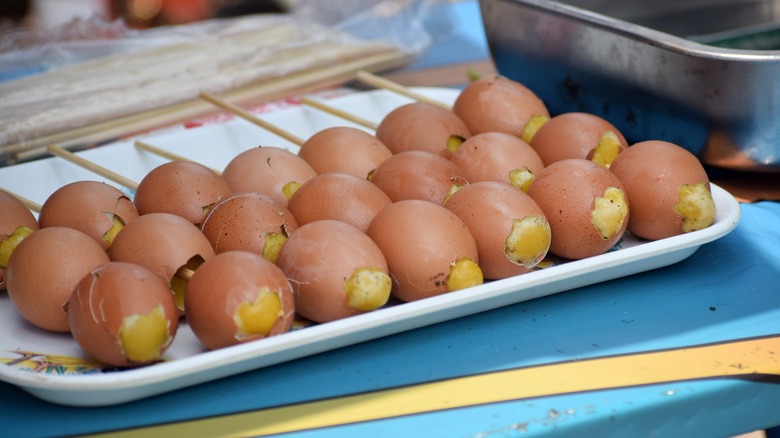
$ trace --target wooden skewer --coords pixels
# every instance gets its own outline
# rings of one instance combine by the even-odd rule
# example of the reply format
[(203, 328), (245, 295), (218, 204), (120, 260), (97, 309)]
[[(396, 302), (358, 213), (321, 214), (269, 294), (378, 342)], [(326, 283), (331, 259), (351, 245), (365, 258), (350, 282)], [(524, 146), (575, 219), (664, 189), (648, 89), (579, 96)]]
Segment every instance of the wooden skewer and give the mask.
[(50, 145), (46, 148), (50, 153), (78, 165), (134, 191), (137, 189), (138, 185), (139, 184), (116, 173), (87, 160), (57, 145)]
[(363, 70), (357, 72), (356, 79), (369, 85), (379, 88), (387, 89), (415, 100), (440, 106), (447, 109), (451, 109), (451, 106), (445, 103), (428, 97), (422, 94), (415, 92), (404, 86), (397, 83)]
[(39, 213), (41, 209), (41, 205), (30, 200), (26, 198), (2, 188), (0, 190), (18, 199), (29, 209), (34, 212)]
[(299, 146), (303, 144), (304, 140), (280, 128), (253, 115), (239, 107), (216, 97), (216, 96), (206, 92), (201, 92), (199, 96), (203, 99), (221, 108), (229, 111), (236, 115), (245, 119)]
[[(134, 145), (138, 148), (162, 157), (174, 161), (193, 161), (190, 159), (185, 157), (149, 144), (140, 140), (135, 140)], [(213, 168), (209, 168), (219, 176), (222, 172)]]
[(320, 110), (360, 125), (375, 131), (379, 125), (366, 119), (359, 117), (319, 101), (304, 96), (300, 98), (301, 103), (305, 104)]

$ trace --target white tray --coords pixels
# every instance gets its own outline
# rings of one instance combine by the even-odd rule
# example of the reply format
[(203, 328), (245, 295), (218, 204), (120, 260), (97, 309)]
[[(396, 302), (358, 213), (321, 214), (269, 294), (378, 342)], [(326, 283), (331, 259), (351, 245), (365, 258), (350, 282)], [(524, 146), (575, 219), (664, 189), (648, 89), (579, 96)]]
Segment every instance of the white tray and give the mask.
[[(213, 351), (205, 351), (184, 321), (163, 362), (142, 368), (118, 371), (100, 369), (89, 362), (70, 335), (48, 333), (33, 327), (18, 315), (5, 293), (0, 295), (0, 378), (44, 400), (64, 405), (87, 406), (111, 405), (131, 401), (388, 335), (676, 263), (690, 256), (703, 244), (720, 238), (735, 228), (740, 219), (741, 209), (736, 199), (720, 187), (712, 185), (717, 211), (714, 224), (704, 230), (652, 242), (640, 242), (627, 232), (618, 249), (599, 256), (549, 267), (519, 276), (419, 301), (392, 306), (343, 320), (302, 328), (268, 339)], [(238, 152), (258, 145), (287, 147), (295, 151), (297, 147), (242, 119), (234, 119), (223, 122), (206, 124), (195, 129), (175, 129), (143, 137), (144, 141), (217, 168), (222, 168)], [(104, 180), (94, 174), (59, 158), (51, 158), (0, 169), (0, 186), (41, 204), (51, 192), (69, 182), (83, 179)], [(80, 153), (86, 158), (138, 182), (151, 169), (167, 160), (136, 149), (131, 139)], [(292, 106), (267, 113), (261, 116), (304, 139), (327, 126), (351, 124), (334, 116), (303, 106)], [(410, 100), (385, 90), (349, 94), (331, 99), (329, 104), (378, 123), (388, 111)], [(416, 89), (439, 100), (452, 102), (457, 94), (456, 90), (436, 88)]]

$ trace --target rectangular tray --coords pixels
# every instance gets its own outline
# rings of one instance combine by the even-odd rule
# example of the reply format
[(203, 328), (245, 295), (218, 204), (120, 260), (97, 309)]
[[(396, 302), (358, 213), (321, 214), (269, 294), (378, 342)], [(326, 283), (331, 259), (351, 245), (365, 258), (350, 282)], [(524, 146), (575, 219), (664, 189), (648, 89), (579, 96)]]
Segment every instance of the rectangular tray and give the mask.
[[(693, 254), (701, 245), (724, 236), (737, 226), (741, 212), (738, 201), (721, 187), (712, 185), (717, 214), (713, 225), (700, 231), (652, 242), (642, 242), (629, 234), (625, 235), (618, 249), (599, 256), (549, 267), (518, 276), (427, 299), (385, 307), (376, 311), (332, 322), (300, 328), (272, 338), (213, 351), (205, 351), (184, 320), (163, 362), (141, 368), (118, 371), (104, 370), (89, 361), (69, 334), (48, 333), (31, 326), (16, 312), (6, 294), (0, 294), (0, 379), (14, 385), (44, 400), (64, 405), (97, 406), (123, 403), (400, 332), (676, 263)], [(233, 119), (222, 122), (208, 123), (193, 129), (180, 128), (144, 137), (143, 141), (220, 169), (238, 152), (261, 144), (283, 146), (296, 150), (295, 146), (242, 119)], [(36, 202), (42, 203), (49, 194), (66, 183), (81, 179), (104, 180), (94, 174), (59, 158), (50, 158), (0, 169), (0, 186)], [(135, 148), (132, 141), (122, 141), (80, 153), (84, 157), (136, 181), (165, 160)], [(303, 138), (328, 126), (351, 124), (341, 119), (305, 106), (284, 105), (279, 109), (263, 114), (263, 118)], [(348, 94), (330, 99), (329, 104), (377, 123), (389, 110), (410, 101), (385, 89)], [(452, 103), (457, 95), (457, 90), (437, 88), (416, 89), (433, 98)]]
[(670, 141), (689, 149), (709, 165), (730, 170), (757, 172), (780, 172), (780, 78), (780, 0), (731, 1), (715, 0), (606, 1), (590, 0), (480, 0), (482, 18), (492, 58), (499, 73), (526, 84), (539, 95), (553, 113), (583, 111), (600, 115), (613, 123), (632, 143), (652, 138)]

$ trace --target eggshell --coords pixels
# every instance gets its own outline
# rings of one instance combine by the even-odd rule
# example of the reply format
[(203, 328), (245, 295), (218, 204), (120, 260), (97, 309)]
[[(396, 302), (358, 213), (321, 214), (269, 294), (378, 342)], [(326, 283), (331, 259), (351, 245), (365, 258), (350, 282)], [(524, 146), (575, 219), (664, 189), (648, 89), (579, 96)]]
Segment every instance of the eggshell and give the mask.
[(243, 152), (234, 157), (223, 170), (222, 176), (235, 192), (257, 192), (269, 196), (281, 206), (287, 207), (289, 197), (284, 192), (291, 189), (290, 194), (300, 185), (317, 174), (313, 167), (301, 157), (285, 149), (267, 146), (250, 149)]
[(56, 226), (61, 226), (73, 228), (83, 232), (91, 237), (105, 250), (110, 245), (111, 239), (106, 235), (114, 225), (113, 219), (114, 215), (124, 224), (140, 215), (130, 198), (115, 187), (102, 182), (85, 180), (67, 184), (54, 191), (44, 202), (39, 213), (38, 222), (41, 228)]
[[(394, 282), (393, 292), (395, 296), (404, 301), (411, 301), (439, 295), (451, 291), (448, 287), (453, 265), (462, 260), (467, 259), (474, 263), (479, 264), (477, 245), (467, 226), (453, 213), (441, 205), (421, 200), (403, 200), (393, 203), (378, 213), (368, 228), (367, 233), (379, 247), (386, 258), (391, 276)], [(482, 275), (480, 271), (478, 278), (471, 285), (482, 283)]]
[(482, 181), (465, 186), (453, 194), (443, 205), (458, 216), (467, 226), (474, 238), (478, 248), (479, 264), (486, 279), (500, 279), (529, 272), (545, 257), (549, 249), (551, 240), (551, 230), (542, 210), (531, 197), (521, 190), (505, 182), (493, 181)]
[(392, 156), (392, 152), (375, 136), (357, 128), (342, 126), (321, 129), (302, 143), (297, 155), (308, 162), (318, 174), (330, 172), (344, 172), (364, 179), (383, 161)]
[(500, 132), (486, 132), (472, 136), (460, 145), (451, 155), (450, 160), (462, 170), (462, 176), (470, 183), (482, 181), (498, 181), (507, 182), (526, 191), (536, 175), (544, 168), (544, 164), (535, 150), (527, 143), (515, 136)]
[(393, 154), (413, 150), (420, 150), (435, 153), (446, 153), (448, 146), (448, 142), (452, 136), (461, 139), (466, 139), (472, 135), (466, 124), (450, 110), (434, 104), (423, 102), (414, 102), (397, 107), (387, 114), (378, 125), (376, 131), (376, 136)]
[[(0, 244), (15, 245), (12, 241), (5, 242), (20, 226), (25, 227), (33, 232), (40, 229), (36, 218), (28, 207), (20, 200), (13, 195), (0, 189)], [(5, 271), (4, 266), (0, 265), (0, 291), (5, 290)], [(13, 252), (13, 248), (8, 246), (9, 255)], [(23, 234), (18, 236), (23, 239)]]
[(453, 105), (452, 111), (464, 121), (473, 135), (485, 132), (504, 132), (522, 138), (529, 143), (531, 136), (523, 136), (527, 126), (534, 116), (541, 116), (544, 120), (549, 119), (549, 112), (540, 98), (531, 90), (524, 85), (518, 82), (499, 75), (486, 75), (470, 83), (461, 91)]
[(716, 206), (712, 198), (709, 178), (703, 166), (696, 156), (681, 146), (666, 141), (650, 140), (634, 144), (619, 155), (609, 168), (624, 185), (631, 205), (631, 216), (627, 227), (631, 233), (644, 239), (655, 240), (682, 234), (711, 226), (714, 221)]
[(614, 160), (617, 155), (628, 147), (628, 143), (623, 135), (615, 126), (605, 119), (596, 115), (582, 112), (571, 112), (554, 116), (549, 121), (539, 128), (530, 144), (539, 155), (546, 166), (556, 161), (568, 158), (586, 158), (608, 167)]
[(117, 235), (108, 252), (111, 260), (138, 264), (161, 276), (170, 283), (179, 309), (183, 310), (184, 301), (183, 290), (175, 283), (186, 279), (176, 273), (183, 267), (193, 271), (201, 263), (210, 259), (215, 255), (212, 245), (199, 228), (181, 216), (169, 213), (149, 213), (129, 222)]
[(376, 185), (369, 181), (351, 174), (336, 172), (319, 174), (302, 185), (291, 198), (288, 205), (290, 211), (300, 226), (318, 220), (330, 219), (343, 221), (355, 226), (365, 232), (374, 216), (383, 208), (392, 202), (385, 192)]
[[(629, 218), (629, 202), (622, 184), (607, 168), (586, 159), (575, 158), (558, 161), (546, 167), (537, 177), (530, 187), (528, 193), (541, 208), (550, 224), (552, 237), (549, 253), (568, 259), (581, 259), (601, 254), (615, 246), (625, 232)], [(601, 232), (596, 225), (601, 225)]]
[(278, 335), (289, 331), (295, 315), (294, 300), (290, 283), (279, 267), (257, 254), (245, 251), (227, 251), (219, 254), (202, 264), (194, 273), (187, 286), (185, 305), (187, 321), (194, 334), (209, 349), (216, 349)]
[(298, 223), (288, 209), (279, 205), (268, 196), (253, 192), (244, 192), (231, 195), (217, 203), (209, 212), (203, 222), (201, 230), (214, 248), (215, 254), (233, 250), (242, 250), (256, 253), (274, 261), (282, 242), (298, 227)]
[(102, 363), (119, 367), (135, 367), (150, 364), (161, 360), (175, 338), (178, 328), (179, 315), (173, 298), (165, 281), (158, 275), (138, 265), (120, 262), (109, 262), (90, 271), (79, 281), (67, 304), (68, 323), (73, 337), (87, 354)]
[(223, 197), (230, 194), (234, 191), (222, 177), (209, 168), (201, 164), (189, 161), (172, 161), (153, 168), (139, 183), (133, 200), (139, 213), (143, 215), (151, 213), (169, 213), (181, 216), (193, 224), (200, 224), (207, 209)]
[(455, 185), (462, 185), (467, 182), (462, 176), (463, 172), (457, 165), (448, 159), (432, 152), (422, 151), (404, 151), (396, 154), (382, 163), (371, 176), (370, 181), (379, 187), (394, 202), (411, 199), (425, 200), (440, 204), (442, 203)]
[(6, 273), (6, 284), (9, 297), (21, 315), (32, 324), (43, 329), (55, 332), (69, 332), (70, 328), (64, 306), (70, 298), (76, 285), (87, 273), (96, 267), (109, 261), (107, 254), (97, 242), (86, 234), (73, 228), (52, 226), (38, 230), (20, 242), (10, 258)]
[(295, 307), (298, 314), (312, 321), (322, 323), (344, 318), (380, 308), (389, 300), (392, 286), (385, 257), (380, 249), (363, 231), (348, 223), (332, 220), (320, 220), (303, 225), (286, 241), (280, 252), (277, 264), (285, 273), (292, 284), (295, 298)]

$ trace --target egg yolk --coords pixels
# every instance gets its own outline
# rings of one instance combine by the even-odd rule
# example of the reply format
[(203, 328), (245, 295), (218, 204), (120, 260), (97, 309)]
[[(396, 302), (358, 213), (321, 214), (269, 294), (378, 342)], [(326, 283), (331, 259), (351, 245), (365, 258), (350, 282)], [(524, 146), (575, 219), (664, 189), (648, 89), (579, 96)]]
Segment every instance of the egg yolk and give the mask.
[(5, 269), (7, 266), (10, 259), (11, 255), (16, 247), (23, 239), (32, 234), (34, 230), (25, 226), (18, 226), (13, 232), (0, 242), (0, 268)]
[(508, 258), (514, 263), (530, 268), (539, 263), (546, 255), (549, 249), (551, 242), (551, 230), (548, 222), (541, 215), (530, 215), (520, 219), (513, 219), (511, 230), (504, 243), (504, 250)]
[(616, 134), (611, 131), (605, 131), (600, 137), (596, 148), (592, 151), (590, 159), (594, 162), (608, 168), (620, 152), (621, 144)]
[(262, 252), (262, 256), (266, 259), (270, 261), (275, 263), (279, 252), (283, 244), (287, 240), (287, 235), (281, 231), (276, 233), (266, 233), (264, 237), (264, 244)]
[(549, 117), (543, 114), (539, 114), (531, 117), (525, 126), (521, 134), (520, 138), (527, 143), (531, 144), (530, 143), (536, 133), (545, 123), (549, 121)]
[(483, 274), (478, 264), (472, 260), (466, 257), (464, 257), (451, 265), (450, 272), (447, 281), (447, 291), (452, 291), (459, 290), (478, 285), (484, 282)]
[(392, 287), (392, 280), (386, 273), (376, 268), (358, 268), (353, 273), (351, 277), (345, 282), (344, 287), (346, 294), (347, 307), (363, 311), (369, 311), (377, 309), (383, 306), (389, 299)]
[(157, 305), (148, 314), (137, 314), (126, 316), (123, 320), (119, 330), (118, 338), (121, 348), (128, 360), (141, 363), (146, 363), (159, 359), (161, 352), (172, 340), (169, 331), (170, 323), (164, 313), (162, 305)]
[(613, 238), (620, 230), (628, 215), (628, 205), (626, 201), (624, 192), (620, 189), (615, 187), (608, 187), (605, 192), (603, 197), (597, 197), (594, 202), (595, 206), (591, 213), (591, 219), (600, 236), (605, 240)]
[(301, 184), (296, 181), (291, 181), (289, 182), (283, 186), (282, 191), (283, 196), (287, 199), (291, 199), (295, 192), (297, 191)]
[(110, 218), (112, 222), (112, 226), (103, 234), (102, 239), (110, 246), (118, 232), (125, 226), (125, 222), (122, 218), (115, 214), (106, 212), (106, 215)]
[(256, 300), (252, 301), (245, 301), (238, 305), (234, 313), (233, 318), (237, 328), (236, 338), (239, 339), (253, 335), (259, 335), (268, 336), (271, 330), (276, 323), (283, 315), (281, 301), (278, 293), (269, 289), (264, 287), (259, 292)]
[(524, 192), (527, 192), (529, 187), (535, 179), (535, 175), (526, 166), (521, 169), (514, 169), (510, 171), (508, 176), (508, 180), (511, 185), (520, 189)]
[(447, 140), (446, 148), (449, 152), (454, 153), (462, 144), (466, 140), (462, 136), (456, 135), (451, 135)]
[(679, 188), (678, 193), (679, 202), (674, 206), (674, 210), (683, 218), (682, 228), (683, 232), (689, 232), (702, 229), (711, 225), (714, 221), (716, 209), (711, 194), (704, 183), (699, 183), (694, 185), (684, 184)]

